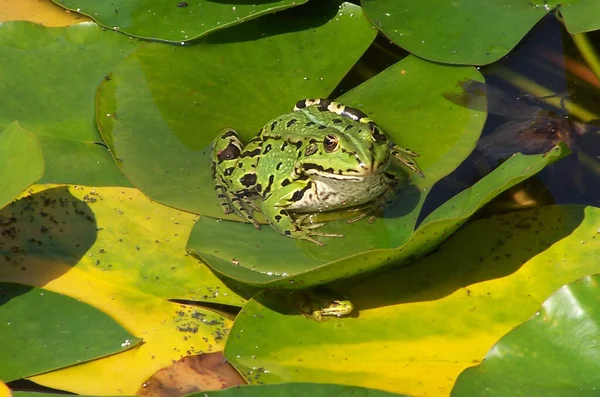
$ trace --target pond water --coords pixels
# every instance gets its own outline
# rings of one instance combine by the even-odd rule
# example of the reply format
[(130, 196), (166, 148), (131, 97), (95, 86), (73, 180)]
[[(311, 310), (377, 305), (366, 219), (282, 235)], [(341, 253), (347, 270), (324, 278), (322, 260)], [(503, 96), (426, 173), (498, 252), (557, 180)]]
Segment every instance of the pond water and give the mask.
[[(553, 106), (501, 78), (503, 70), (509, 69), (532, 81), (549, 89), (558, 98), (567, 98), (600, 116), (600, 94), (598, 80), (591, 74), (597, 85), (592, 87), (575, 74), (574, 62), (584, 63), (570, 36), (553, 13), (544, 18), (509, 55), (493, 65), (480, 68), (488, 84), (496, 89), (491, 95), (502, 95), (497, 100), (507, 107), (495, 113), (491, 110), (482, 134), (482, 140), (489, 139), (502, 132), (502, 127), (515, 121), (526, 120), (527, 107), (531, 108), (530, 117), (535, 117), (540, 111), (553, 112), (557, 120), (568, 119), (576, 123), (577, 117), (569, 117), (564, 109)], [(514, 141), (518, 131), (509, 132), (494, 141), (498, 146), (492, 149), (492, 153), (502, 153), (504, 148), (520, 151), (543, 152), (544, 146), (538, 142), (549, 139), (560, 140), (559, 134), (564, 133), (572, 138), (571, 155), (548, 166), (537, 175), (504, 193), (485, 208), (481, 215), (541, 205), (566, 204), (600, 205), (600, 126), (595, 119), (584, 124), (584, 129), (558, 123), (561, 128), (551, 131), (538, 124), (537, 140), (534, 132), (530, 137), (533, 142), (526, 140)], [(476, 151), (454, 172), (436, 184), (425, 205), (422, 217), (442, 203), (480, 178), (482, 172), (498, 163), (498, 158), (485, 159), (480, 151)], [(590, 40), (598, 45), (600, 36), (596, 33), (590, 33)], [(526, 124), (519, 123), (517, 127), (526, 128)], [(491, 103), (495, 98), (488, 98)]]

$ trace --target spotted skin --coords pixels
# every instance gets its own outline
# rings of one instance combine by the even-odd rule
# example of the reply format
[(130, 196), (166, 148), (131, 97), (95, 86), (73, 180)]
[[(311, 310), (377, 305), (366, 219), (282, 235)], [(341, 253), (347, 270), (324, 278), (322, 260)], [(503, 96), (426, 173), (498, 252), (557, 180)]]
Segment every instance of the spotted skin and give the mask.
[(412, 159), (417, 156), (414, 152), (400, 148), (391, 143), (377, 125), (359, 110), (332, 101), (321, 99), (308, 99), (297, 103), (292, 112), (275, 118), (267, 123), (254, 138), (243, 145), (239, 136), (233, 129), (225, 129), (214, 143), (212, 154), (212, 169), (216, 195), (225, 213), (235, 213), (257, 228), (261, 228), (252, 213), (260, 210), (271, 226), (283, 235), (324, 245), (312, 236), (343, 237), (337, 234), (318, 233), (315, 226), (303, 226), (299, 220), (303, 214), (330, 211), (366, 205), (366, 210), (352, 222), (370, 215), (370, 221), (376, 219), (371, 215), (395, 197), (399, 184), (398, 176), (388, 170), (393, 157), (418, 175), (423, 174)]
[(424, 174), (413, 159), (420, 155), (412, 150), (397, 146), (394, 142), (389, 141), (387, 137), (383, 134), (375, 122), (364, 113), (358, 109), (354, 108), (326, 99), (305, 99), (296, 103), (294, 110), (295, 111), (311, 106), (315, 106), (321, 111), (328, 111), (361, 123), (368, 125), (372, 130), (374, 135), (379, 139), (388, 141), (392, 155), (404, 164), (419, 176), (423, 178)]

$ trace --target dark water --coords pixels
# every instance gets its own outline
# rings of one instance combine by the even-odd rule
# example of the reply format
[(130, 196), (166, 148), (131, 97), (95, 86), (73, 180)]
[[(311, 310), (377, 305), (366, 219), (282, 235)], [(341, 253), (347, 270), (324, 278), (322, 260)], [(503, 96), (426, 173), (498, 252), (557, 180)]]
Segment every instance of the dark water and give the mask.
[[(537, 175), (501, 195), (482, 210), (482, 214), (498, 213), (525, 207), (558, 204), (578, 204), (600, 206), (600, 124), (595, 121), (583, 123), (563, 108), (555, 108), (514, 87), (496, 75), (498, 70), (505, 68), (518, 73), (554, 92), (557, 98), (566, 98), (600, 115), (600, 91), (569, 75), (565, 68), (564, 57), (582, 60), (571, 38), (553, 14), (539, 22), (528, 35), (508, 56), (496, 63), (480, 69), (489, 85), (488, 95), (490, 112), (477, 149), (458, 169), (435, 185), (427, 199), (421, 214), (421, 220), (441, 204), (462, 190), (470, 186), (492, 169), (504, 158), (517, 151), (528, 154), (543, 153), (559, 141), (567, 141), (573, 154), (547, 167)], [(600, 35), (589, 35), (596, 47), (600, 49)], [(522, 135), (518, 129), (531, 128)], [(532, 118), (528, 120), (527, 112)]]

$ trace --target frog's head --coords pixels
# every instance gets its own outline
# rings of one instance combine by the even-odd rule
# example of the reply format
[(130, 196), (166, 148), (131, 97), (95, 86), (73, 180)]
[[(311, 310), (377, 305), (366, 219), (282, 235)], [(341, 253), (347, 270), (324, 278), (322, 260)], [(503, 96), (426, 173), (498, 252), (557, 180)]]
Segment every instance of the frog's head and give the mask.
[(391, 156), (387, 139), (379, 130), (377, 126), (353, 124), (349, 124), (343, 132), (333, 128), (322, 129), (323, 135), (318, 138), (313, 136), (302, 149), (303, 151), (299, 159), (306, 174), (335, 179), (358, 179), (382, 173), (389, 167)]

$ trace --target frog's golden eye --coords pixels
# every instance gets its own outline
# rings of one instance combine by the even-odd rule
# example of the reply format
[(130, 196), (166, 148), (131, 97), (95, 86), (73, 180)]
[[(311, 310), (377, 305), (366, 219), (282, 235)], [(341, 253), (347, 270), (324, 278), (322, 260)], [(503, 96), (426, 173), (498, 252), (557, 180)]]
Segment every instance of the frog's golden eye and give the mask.
[(331, 134), (327, 134), (329, 135), (326, 135), (323, 141), (324, 147), (326, 152), (330, 153), (335, 151), (338, 147), (338, 139), (335, 135)]

